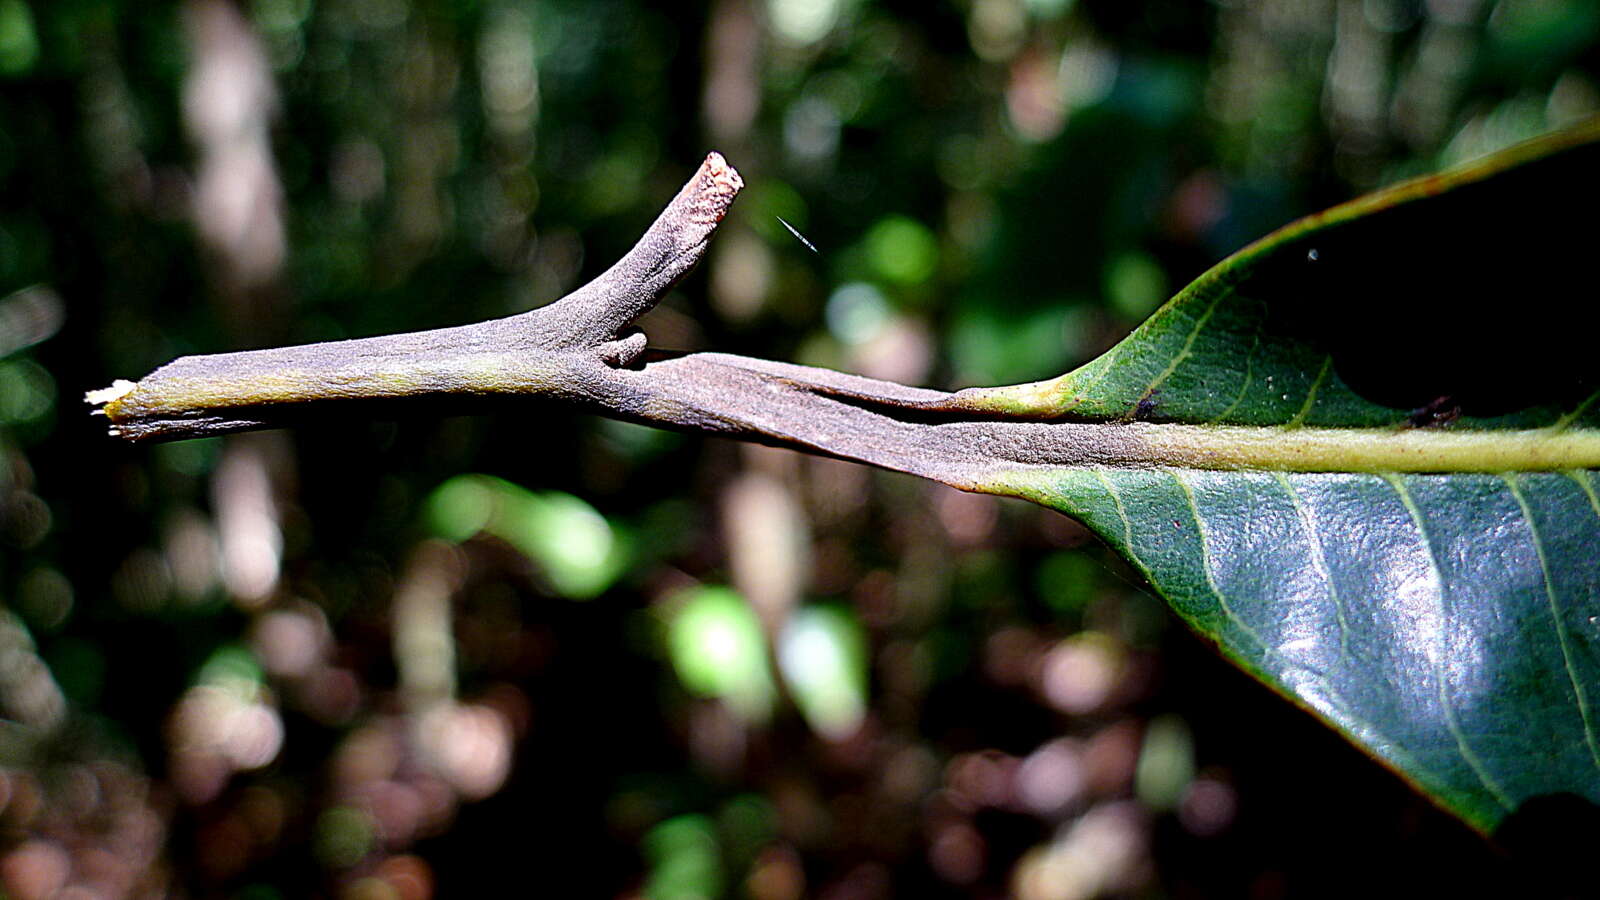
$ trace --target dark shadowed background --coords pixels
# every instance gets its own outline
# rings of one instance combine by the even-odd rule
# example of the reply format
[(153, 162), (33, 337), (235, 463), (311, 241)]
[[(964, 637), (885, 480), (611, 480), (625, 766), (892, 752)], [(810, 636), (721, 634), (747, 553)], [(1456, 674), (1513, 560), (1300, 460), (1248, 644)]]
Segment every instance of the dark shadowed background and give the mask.
[(0, 0), (0, 883), (6, 897), (327, 897), (380, 900), (509, 893), (662, 898), (1187, 897), (1538, 893), (1540, 872), (1502, 854), (1193, 638), (1094, 538), (1058, 514), (840, 463), (622, 425), (537, 404), (487, 417), (350, 423), (159, 446), (123, 446), (86, 414), (82, 392), (143, 374), (174, 356), (461, 324), (545, 304), (599, 272), (631, 244), (709, 149), (721, 150), (749, 182), (703, 266), (642, 322), (657, 347), (724, 350), (951, 388), (1050, 377), (1096, 356), (1206, 266), (1277, 225), (1381, 184), (1492, 150), (1600, 111), (1600, 7), (1589, 0), (935, 0), (724, 0), (675, 7), (627, 0), (190, 0)]

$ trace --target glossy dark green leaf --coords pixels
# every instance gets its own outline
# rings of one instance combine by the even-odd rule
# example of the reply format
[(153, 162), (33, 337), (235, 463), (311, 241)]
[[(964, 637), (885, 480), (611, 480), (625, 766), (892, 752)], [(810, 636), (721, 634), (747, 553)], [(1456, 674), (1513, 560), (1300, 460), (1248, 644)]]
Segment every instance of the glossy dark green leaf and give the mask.
[[(1181, 616), (1249, 672), (1322, 718), (1464, 820), (1488, 832), (1547, 802), (1600, 805), (1600, 498), (1600, 406), (1597, 402), (1594, 211), (1600, 208), (1600, 126), (1591, 124), (1444, 174), (1401, 185), (1290, 225), (1214, 267), (1103, 357), (1057, 380), (968, 393), (970, 405), (1027, 417), (1120, 423), (1152, 442), (1171, 432), (1200, 447), (1171, 455), (1170, 465), (1065, 469), (1034, 466), (995, 475), (993, 489), (1043, 502), (1083, 520), (1130, 560)], [(1321, 447), (1310, 459), (1281, 451), (1301, 441)]]

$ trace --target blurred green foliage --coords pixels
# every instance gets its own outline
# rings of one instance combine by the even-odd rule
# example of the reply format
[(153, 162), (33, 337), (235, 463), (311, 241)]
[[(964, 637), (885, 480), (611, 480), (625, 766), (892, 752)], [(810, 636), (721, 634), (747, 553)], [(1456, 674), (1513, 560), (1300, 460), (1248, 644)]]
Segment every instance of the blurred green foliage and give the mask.
[(9, 897), (43, 897), (74, 884), (108, 895), (422, 897), (582, 883), (584, 894), (650, 897), (1296, 895), (1353, 889), (1393, 862), (1396, 890), (1526, 891), (1528, 878), (1309, 721), (1246, 681), (1176, 628), (1116, 561), (1059, 516), (826, 461), (753, 451), (533, 405), (514, 415), (361, 423), (157, 447), (119, 447), (73, 398), (182, 354), (443, 326), (529, 309), (581, 284), (627, 248), (709, 148), (723, 151), (750, 182), (703, 267), (643, 322), (656, 345), (812, 362), (942, 387), (1043, 378), (1091, 358), (1218, 257), (1288, 219), (1387, 181), (1504, 145), (1600, 110), (1600, 14), (1589, 0), (1146, 0), (722, 0), (667, 8), (634, 0), (190, 0), (0, 0), (0, 783), (0, 878)]
[(748, 722), (761, 723), (770, 717), (774, 690), (769, 673), (772, 664), (760, 622), (745, 600), (727, 587), (700, 586), (674, 596), (668, 602), (679, 607), (670, 612), (667, 641), (675, 671), (684, 686), (693, 693), (725, 702), (733, 713)]
[(425, 502), (429, 530), (444, 539), (461, 542), (480, 535), (502, 539), (537, 565), (557, 595), (573, 599), (590, 599), (604, 592), (630, 563), (626, 535), (582, 499), (562, 492), (533, 493), (507, 482), (485, 476), (462, 475), (448, 481), (436, 489)]

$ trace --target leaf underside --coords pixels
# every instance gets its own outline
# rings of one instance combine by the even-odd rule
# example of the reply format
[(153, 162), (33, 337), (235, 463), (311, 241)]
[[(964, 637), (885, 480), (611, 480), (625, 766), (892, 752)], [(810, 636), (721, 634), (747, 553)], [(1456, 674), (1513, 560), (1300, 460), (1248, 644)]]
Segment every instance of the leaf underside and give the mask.
[[(991, 488), (1048, 504), (1086, 522), (1137, 567), (1185, 620), (1253, 675), (1324, 719), (1443, 806), (1485, 833), (1552, 798), (1600, 806), (1600, 481), (1591, 470), (1450, 473), (1226, 471), (1154, 467), (998, 471)], [(982, 404), (997, 412), (1049, 419), (1350, 429), (1375, 442), (1414, 429), (1493, 434), (1533, 428), (1568, 435), (1600, 428), (1594, 344), (1600, 317), (1587, 269), (1594, 253), (1592, 219), (1600, 201), (1600, 124), (1518, 147), (1467, 168), (1401, 185), (1285, 227), (1214, 267), (1101, 358), (1054, 381), (983, 391)]]

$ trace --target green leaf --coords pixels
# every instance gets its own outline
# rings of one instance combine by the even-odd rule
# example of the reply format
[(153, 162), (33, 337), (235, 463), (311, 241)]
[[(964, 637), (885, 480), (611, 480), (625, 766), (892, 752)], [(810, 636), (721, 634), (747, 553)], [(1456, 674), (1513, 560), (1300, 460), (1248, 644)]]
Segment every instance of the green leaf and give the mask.
[(1286, 226), (1208, 271), (1103, 357), (1053, 381), (963, 393), (968, 407), (1032, 418), (1103, 422), (1143, 448), (1141, 462), (1092, 469), (1018, 465), (987, 478), (989, 488), (1051, 505), (1087, 523), (1137, 567), (1180, 616), (1253, 675), (1323, 719), (1468, 823), (1489, 833), (1551, 801), (1600, 804), (1600, 498), (1600, 415), (1596, 395), (1593, 217), (1600, 201), (1600, 122), (1517, 147), (1468, 167), (1406, 183)]

